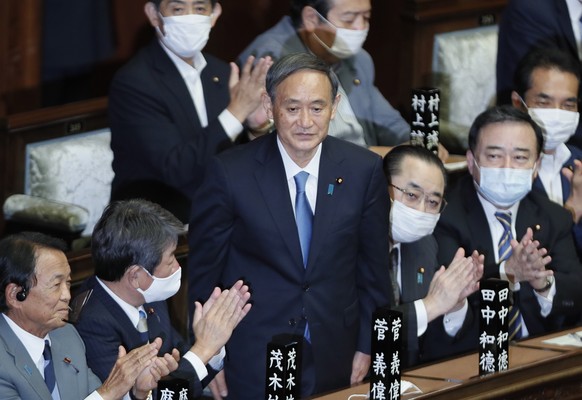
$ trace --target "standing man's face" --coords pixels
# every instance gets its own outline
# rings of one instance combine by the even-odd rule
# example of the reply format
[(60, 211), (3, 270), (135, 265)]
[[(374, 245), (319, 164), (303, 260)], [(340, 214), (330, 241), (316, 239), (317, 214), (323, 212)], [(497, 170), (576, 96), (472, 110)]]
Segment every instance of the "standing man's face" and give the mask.
[(264, 96), (264, 104), (268, 117), (273, 119), (280, 139), (285, 149), (294, 162), (301, 167), (306, 166), (316, 152), (317, 147), (327, 136), (330, 120), (334, 117), (339, 96), (333, 99), (331, 94), (332, 87), (327, 75), (320, 71), (306, 70), (299, 70), (285, 79), (276, 87), (274, 103), (268, 96)]

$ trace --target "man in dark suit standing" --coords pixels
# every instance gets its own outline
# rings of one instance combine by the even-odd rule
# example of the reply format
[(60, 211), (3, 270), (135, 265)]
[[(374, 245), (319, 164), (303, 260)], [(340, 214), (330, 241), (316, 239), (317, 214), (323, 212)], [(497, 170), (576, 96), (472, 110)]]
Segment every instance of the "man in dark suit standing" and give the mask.
[(174, 255), (179, 234), (183, 229), (182, 224), (171, 213), (154, 203), (138, 199), (115, 202), (109, 205), (96, 225), (92, 238), (92, 252), (96, 276), (92, 278), (89, 286), (91, 291), (80, 313), (76, 326), (87, 348), (88, 365), (100, 377), (107, 376), (114, 366), (116, 349), (121, 345), (128, 349), (133, 349), (159, 337), (164, 340), (159, 352), (161, 357), (171, 353), (176, 358), (180, 357), (178, 366), (171, 376), (188, 381), (190, 396), (197, 397), (201, 395), (203, 386), (221, 369), (225, 353), (223, 347), (235, 327), (250, 309), (248, 288), (240, 280), (229, 290), (222, 292), (216, 288), (204, 308), (197, 302), (192, 327), (197, 341), (190, 347), (172, 326), (165, 300), (179, 291), (181, 280), (181, 268)]
[[(581, 30), (582, 4), (577, 0), (509, 0), (500, 21), (497, 58), (497, 104), (511, 104), (511, 93), (514, 88), (514, 76), (519, 62), (527, 53), (535, 48), (557, 48), (569, 54), (579, 63), (582, 56), (582, 39)], [(578, 126), (575, 136), (570, 139), (570, 143), (582, 148), (582, 126)]]
[(161, 345), (160, 339), (135, 349), (127, 354), (122, 346), (116, 347), (115, 362), (110, 374), (105, 375), (103, 384), (88, 366), (83, 342), (74, 327), (67, 323), (69, 312), (71, 270), (63, 251), (65, 244), (61, 241), (39, 233), (26, 232), (4, 238), (0, 243), (0, 356), (0, 399), (48, 400), (53, 399), (70, 400), (89, 399), (116, 400), (131, 390), (135, 398), (145, 398), (149, 391), (157, 385), (157, 379), (178, 367), (172, 356), (165, 359), (156, 359), (157, 350)]
[(230, 285), (242, 276), (253, 292), (253, 309), (235, 331), (229, 343), (229, 358), (224, 365), (230, 398), (240, 399), (264, 398), (266, 346), (273, 336), (282, 333), (295, 333), (304, 336), (302, 396), (348, 385), (362, 380), (370, 367), (371, 317), (376, 307), (391, 304), (391, 286), (388, 271), (388, 223), (389, 201), (380, 157), (365, 149), (327, 135), (329, 123), (334, 116), (338, 101), (337, 78), (329, 66), (311, 54), (299, 53), (284, 57), (272, 66), (267, 76), (264, 104), (268, 117), (273, 118), (277, 131), (217, 156), (208, 167), (203, 184), (196, 195), (190, 226), (189, 293), (191, 301), (206, 297), (216, 284)]
[[(439, 261), (448, 260), (458, 248), (476, 249), (485, 256), (484, 278), (499, 278), (508, 281), (514, 297), (514, 302), (521, 315), (517, 315), (513, 331), (510, 323), (510, 337), (515, 334), (514, 339), (545, 333), (579, 323), (582, 303), (582, 266), (577, 256), (571, 232), (573, 218), (564, 208), (549, 200), (545, 195), (530, 191), (538, 169), (543, 143), (542, 131), (526, 113), (509, 106), (500, 106), (486, 111), (477, 117), (470, 130), (467, 160), (470, 175), (461, 180), (448, 197), (449, 205), (439, 220), (435, 233), (439, 248)], [(467, 337), (466, 347), (474, 349), (477, 345), (477, 337)], [(478, 311), (478, 296), (474, 296), (473, 308)]]
[[(392, 202), (390, 217), (390, 270), (396, 304), (393, 308), (403, 313), (404, 367), (446, 356), (456, 354), (455, 343), (457, 335), (461, 336), (474, 317), (465, 299), (476, 290), (483, 273), (483, 257), (475, 251), (467, 258), (463, 249), (459, 249), (446, 269), (437, 265), (437, 245), (432, 233), (446, 204), (444, 197), (447, 176), (445, 168), (437, 156), (423, 147), (404, 145), (396, 147), (384, 157), (384, 169), (388, 182), (388, 188)], [(438, 342), (433, 341), (433, 337), (439, 337)]]
[(202, 52), (211, 30), (223, 10), (216, 0), (188, 0), (182, 1), (154, 0), (146, 3), (145, 12), (152, 26), (156, 29), (157, 39), (141, 51), (117, 73), (111, 85), (109, 97), (109, 119), (112, 133), (113, 167), (115, 175), (112, 185), (112, 199), (143, 198), (159, 203), (184, 222), (188, 221), (191, 197), (200, 183), (203, 167), (214, 154), (229, 146), (243, 129), (243, 124), (251, 112), (259, 106), (266, 72), (270, 64), (270, 59), (260, 59), (252, 69), (254, 58), (249, 58), (244, 66), (239, 80), (239, 70), (233, 62), (230, 66), (214, 57)]

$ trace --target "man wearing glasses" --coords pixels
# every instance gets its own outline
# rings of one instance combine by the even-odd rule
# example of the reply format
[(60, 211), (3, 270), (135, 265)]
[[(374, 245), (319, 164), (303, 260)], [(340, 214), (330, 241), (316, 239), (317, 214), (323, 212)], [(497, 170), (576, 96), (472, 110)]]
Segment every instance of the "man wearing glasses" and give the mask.
[[(447, 268), (437, 265), (437, 245), (432, 233), (446, 204), (443, 196), (446, 183), (446, 171), (441, 161), (434, 154), (422, 147), (405, 145), (394, 148), (384, 159), (384, 170), (389, 184), (388, 188), (392, 203), (390, 218), (390, 270), (397, 307), (393, 307), (404, 314), (404, 366), (409, 366), (435, 358), (454, 354), (456, 336), (470, 326), (473, 316), (467, 305), (466, 297), (478, 289), (478, 282), (483, 273), (483, 256), (476, 251), (466, 258), (464, 248), (459, 248)], [(439, 338), (439, 345), (432, 346), (434, 338)]]

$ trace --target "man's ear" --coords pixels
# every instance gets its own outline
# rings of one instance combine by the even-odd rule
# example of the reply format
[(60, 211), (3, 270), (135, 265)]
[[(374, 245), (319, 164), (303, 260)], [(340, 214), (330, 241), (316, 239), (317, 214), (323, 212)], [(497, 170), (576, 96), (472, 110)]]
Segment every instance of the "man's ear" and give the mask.
[(151, 25), (155, 28), (155, 27), (159, 27), (162, 32), (163, 33), (164, 33), (163, 29), (163, 25), (158, 9), (153, 2), (149, 1), (144, 6), (144, 11)]
[(15, 283), (10, 283), (5, 287), (5, 292), (6, 304), (10, 306), (9, 308), (16, 308), (20, 302), (21, 304), (22, 302), (23, 301), (18, 301), (16, 295), (22, 290), (21, 286)]
[(222, 8), (220, 4), (220, 3), (217, 2), (213, 8), (212, 14), (211, 17), (211, 26), (214, 27), (216, 22), (220, 16), (222, 12)]
[(514, 107), (523, 111), (526, 111), (526, 108), (522, 101), (521, 97), (516, 91), (512, 91), (511, 94), (511, 99), (513, 107)]
[(270, 97), (267, 92), (263, 92), (262, 95), (262, 103), (266, 113), (268, 119), (274, 119), (273, 114), (273, 105)]
[(469, 148), (466, 152), (467, 169), (472, 176), (474, 176), (474, 172), (475, 164), (474, 156), (471, 150)]
[(141, 266), (135, 265), (131, 265), (126, 271), (123, 278), (121, 279), (127, 279), (128, 283), (136, 289), (140, 287), (139, 282), (140, 274), (142, 270)]
[(301, 14), (302, 20), (302, 26), (305, 31), (309, 32), (313, 32), (319, 24), (320, 20), (319, 16), (317, 12), (314, 8), (309, 6), (305, 6), (302, 10)]
[(334, 119), (336, 114), (337, 108), (338, 105), (341, 100), (341, 94), (338, 93), (335, 98), (333, 103), (332, 106), (331, 118), (329, 119)]

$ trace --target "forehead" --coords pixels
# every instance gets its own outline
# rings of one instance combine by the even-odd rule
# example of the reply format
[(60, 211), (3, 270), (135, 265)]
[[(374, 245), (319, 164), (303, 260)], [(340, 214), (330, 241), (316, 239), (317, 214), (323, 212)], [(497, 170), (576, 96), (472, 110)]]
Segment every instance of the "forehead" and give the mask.
[(542, 91), (546, 93), (559, 92), (565, 92), (575, 96), (577, 96), (579, 82), (576, 76), (569, 72), (562, 71), (556, 68), (548, 68), (538, 67), (533, 70), (531, 76), (531, 86), (528, 92), (537, 92)]
[(506, 122), (499, 122), (487, 125), (481, 128), (476, 148), (477, 153), (484, 151), (487, 149), (496, 148), (507, 151), (520, 150), (530, 150), (533, 154), (537, 153), (537, 139), (533, 128), (528, 124), (524, 122), (508, 121)]
[(36, 255), (35, 274), (39, 282), (40, 281), (48, 281), (56, 277), (70, 276), (70, 267), (64, 253), (60, 250), (43, 248), (36, 249)]
[(370, 0), (329, 0), (330, 7), (330, 11), (342, 13), (343, 12), (358, 12), (369, 11), (371, 8), (371, 4)]
[(427, 162), (416, 157), (410, 156), (405, 156), (401, 163), (399, 173), (392, 177), (393, 183), (404, 185), (413, 183), (426, 190), (434, 191), (443, 193), (444, 189), (444, 178), (441, 169), (435, 165)]
[(331, 102), (331, 83), (326, 74), (320, 71), (306, 69), (297, 71), (290, 75), (280, 82), (276, 89), (277, 101), (314, 101), (323, 100)]
[(162, 0), (160, 3), (160, 7), (176, 6), (183, 5), (181, 6), (194, 5), (211, 5), (211, 0)]

